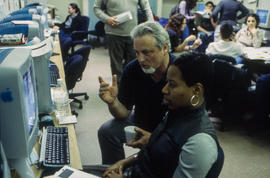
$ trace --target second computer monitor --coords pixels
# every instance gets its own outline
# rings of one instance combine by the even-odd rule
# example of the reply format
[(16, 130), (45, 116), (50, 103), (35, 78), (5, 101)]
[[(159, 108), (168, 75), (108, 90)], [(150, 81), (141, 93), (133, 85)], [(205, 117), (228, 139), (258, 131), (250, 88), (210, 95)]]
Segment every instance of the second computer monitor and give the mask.
[(39, 127), (38, 126), (39, 121), (38, 114), (38, 109), (34, 67), (30, 49), (4, 49), (0, 51), (0, 123), (0, 139), (6, 152), (7, 159), (17, 160), (18, 159), (24, 159), (29, 156), (36, 141)]

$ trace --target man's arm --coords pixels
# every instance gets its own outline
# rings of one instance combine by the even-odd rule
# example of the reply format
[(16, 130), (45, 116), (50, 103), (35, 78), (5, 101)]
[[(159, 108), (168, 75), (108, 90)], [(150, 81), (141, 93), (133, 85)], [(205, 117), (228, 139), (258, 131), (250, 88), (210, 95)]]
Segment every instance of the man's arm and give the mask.
[(110, 16), (105, 13), (104, 10), (103, 8), (102, 10), (102, 5), (105, 5), (106, 7), (106, 3), (104, 1), (106, 0), (95, 0), (93, 9), (95, 14), (97, 18), (99, 18), (102, 22), (107, 23), (107, 22), (110, 17)]
[(212, 13), (212, 16), (216, 19), (218, 19), (218, 14), (221, 10), (223, 6), (223, 1), (221, 1), (214, 9)]
[(146, 12), (146, 14), (148, 21), (154, 21), (153, 16), (153, 14), (148, 0), (139, 0), (141, 9)]
[(236, 19), (240, 19), (246, 16), (249, 12), (247, 8), (241, 3), (240, 4), (239, 11), (242, 13), (236, 17), (238, 18)]
[(131, 111), (126, 108), (118, 99), (117, 96), (118, 92), (117, 81), (117, 76), (115, 75), (113, 75), (112, 81), (112, 85), (109, 84), (104, 81), (102, 77), (99, 76), (99, 81), (100, 85), (99, 92), (99, 96), (108, 106), (109, 110), (114, 117), (118, 119), (126, 119), (129, 115)]
[(108, 104), (108, 107), (110, 112), (115, 118), (123, 120), (127, 118), (128, 118), (129, 114), (130, 116), (131, 111), (129, 110), (116, 98), (114, 102), (110, 104)]

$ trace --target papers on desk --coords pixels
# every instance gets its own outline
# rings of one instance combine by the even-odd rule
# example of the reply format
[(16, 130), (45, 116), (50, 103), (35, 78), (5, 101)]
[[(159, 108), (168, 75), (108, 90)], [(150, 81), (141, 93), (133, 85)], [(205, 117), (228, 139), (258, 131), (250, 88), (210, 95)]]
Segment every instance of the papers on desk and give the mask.
[(77, 119), (75, 115), (73, 115), (69, 116), (65, 117), (67, 118), (59, 119), (59, 123), (60, 125), (67, 124), (73, 124), (77, 123)]
[(86, 173), (82, 171), (72, 168), (68, 166), (65, 166), (58, 171), (52, 176), (49, 177), (52, 178), (98, 178), (100, 177), (87, 173)]
[(270, 48), (268, 47), (255, 48), (251, 47), (246, 47), (244, 48), (243, 49), (244, 53), (249, 59), (260, 60), (268, 61), (269, 62), (268, 60), (270, 60)]

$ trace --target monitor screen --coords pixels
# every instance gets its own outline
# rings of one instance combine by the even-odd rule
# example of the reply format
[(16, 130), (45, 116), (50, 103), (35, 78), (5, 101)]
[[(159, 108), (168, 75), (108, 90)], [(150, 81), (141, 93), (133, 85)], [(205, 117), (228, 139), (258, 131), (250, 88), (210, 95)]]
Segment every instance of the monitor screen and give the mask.
[(6, 152), (7, 159), (26, 159), (30, 154), (36, 141), (39, 127), (38, 126), (38, 111), (37, 98), (36, 85), (33, 60), (31, 54), (31, 49), (25, 48), (18, 48), (12, 49), (0, 49), (0, 123), (0, 139)]
[(263, 24), (263, 25), (267, 25), (268, 24), (269, 14), (269, 10), (263, 9), (257, 9), (256, 15), (257, 14), (259, 16), (260, 20), (260, 25)]
[(204, 11), (205, 8), (205, 4), (201, 3), (198, 3), (197, 6), (197, 11)]

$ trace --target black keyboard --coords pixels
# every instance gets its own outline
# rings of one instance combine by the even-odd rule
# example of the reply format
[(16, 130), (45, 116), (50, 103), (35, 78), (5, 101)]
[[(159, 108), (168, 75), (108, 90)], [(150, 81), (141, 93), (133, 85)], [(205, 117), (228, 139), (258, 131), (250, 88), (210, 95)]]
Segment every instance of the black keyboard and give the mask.
[(57, 79), (61, 78), (60, 77), (59, 70), (56, 64), (50, 61), (49, 67), (50, 71), (50, 86), (53, 87), (57, 86)]
[(70, 163), (69, 138), (68, 140), (68, 128), (66, 127), (56, 127), (50, 126), (43, 130), (41, 149), (40, 154), (40, 162), (43, 163), (43, 166), (48, 167), (62, 167), (65, 165), (69, 165)]

